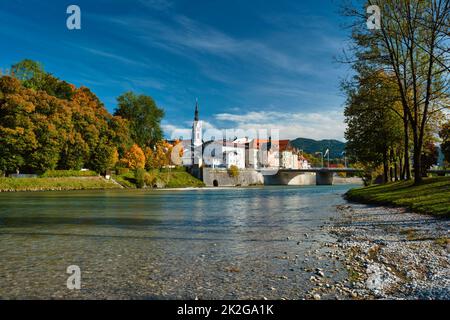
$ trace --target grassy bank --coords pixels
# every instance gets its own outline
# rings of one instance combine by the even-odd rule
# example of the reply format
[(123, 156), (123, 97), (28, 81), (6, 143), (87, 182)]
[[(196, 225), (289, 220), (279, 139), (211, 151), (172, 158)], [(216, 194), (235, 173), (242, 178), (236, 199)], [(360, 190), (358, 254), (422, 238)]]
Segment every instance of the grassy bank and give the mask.
[[(150, 171), (150, 175), (154, 178), (154, 185), (153, 187), (157, 186), (159, 188), (194, 188), (205, 187), (204, 183), (187, 172), (186, 172), (184, 168), (179, 169), (167, 170), (154, 170)], [(129, 171), (120, 175), (114, 175), (113, 178), (119, 183), (126, 188), (136, 188), (136, 181), (135, 176), (133, 171)], [(153, 186), (146, 186), (151, 188)]]
[(347, 200), (369, 204), (392, 205), (407, 208), (415, 212), (435, 215), (445, 217), (450, 217), (450, 177), (438, 177), (425, 179), (423, 183), (419, 185), (414, 185), (412, 181), (392, 183), (351, 190), (346, 194)]
[(174, 188), (195, 187), (205, 187), (204, 183), (200, 180), (194, 177), (190, 174), (186, 172), (160, 172), (158, 176), (161, 180), (165, 182), (165, 188)]
[(121, 188), (118, 185), (101, 177), (69, 177), (47, 178), (0, 178), (0, 192), (25, 191), (45, 191), (68, 190), (102, 189), (110, 189)]

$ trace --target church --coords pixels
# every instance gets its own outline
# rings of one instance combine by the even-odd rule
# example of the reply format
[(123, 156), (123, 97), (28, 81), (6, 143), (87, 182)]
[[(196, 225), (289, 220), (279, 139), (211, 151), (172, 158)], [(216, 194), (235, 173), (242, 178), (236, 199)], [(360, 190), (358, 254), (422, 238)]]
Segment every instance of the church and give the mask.
[(182, 160), (183, 166), (188, 167), (192, 174), (199, 177), (202, 177), (202, 168), (219, 168), (228, 169), (233, 166), (239, 169), (281, 168), (286, 169), (306, 169), (311, 167), (308, 161), (302, 156), (300, 151), (292, 147), (289, 140), (277, 140), (272, 141), (271, 137), (265, 140), (261, 139), (235, 138), (228, 140), (225, 137), (221, 140), (204, 140), (203, 129), (202, 122), (199, 117), (199, 107), (198, 100), (196, 100), (193, 125), (192, 123), (191, 140), (182, 140), (183, 148), (183, 155)]
[(199, 110), (198, 99), (195, 106), (194, 119), (192, 126), (191, 139), (189, 140), (183, 140), (183, 165), (191, 168), (192, 171), (196, 171), (203, 167), (222, 168), (228, 168), (232, 166), (236, 166), (240, 169), (245, 169), (245, 144), (238, 143), (224, 140), (215, 140), (203, 141), (203, 131), (202, 122), (199, 118)]

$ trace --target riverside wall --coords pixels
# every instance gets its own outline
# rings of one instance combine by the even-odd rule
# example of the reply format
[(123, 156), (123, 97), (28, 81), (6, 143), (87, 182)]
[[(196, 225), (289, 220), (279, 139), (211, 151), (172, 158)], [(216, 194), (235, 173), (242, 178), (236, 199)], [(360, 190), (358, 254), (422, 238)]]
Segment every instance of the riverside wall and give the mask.
[(203, 181), (207, 187), (214, 187), (212, 186), (221, 187), (246, 186), (259, 185), (264, 185), (264, 180), (263, 175), (257, 171), (252, 169), (243, 169), (239, 171), (239, 175), (236, 177), (231, 177), (226, 169), (208, 168), (203, 168)]

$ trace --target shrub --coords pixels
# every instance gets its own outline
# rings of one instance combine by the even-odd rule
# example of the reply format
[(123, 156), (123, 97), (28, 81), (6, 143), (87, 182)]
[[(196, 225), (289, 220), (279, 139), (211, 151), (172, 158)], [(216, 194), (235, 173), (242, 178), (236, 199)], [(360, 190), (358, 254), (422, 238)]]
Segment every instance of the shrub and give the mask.
[(144, 169), (140, 168), (139, 168), (135, 170), (135, 176), (136, 184), (137, 188), (144, 188), (146, 183), (145, 182), (145, 178), (146, 172)]
[(228, 172), (229, 176), (233, 178), (237, 178), (239, 175), (239, 168), (237, 166), (233, 165), (228, 169)]
[(146, 186), (148, 186), (152, 187), (156, 184), (157, 180), (157, 174), (155, 174), (154, 172), (148, 173), (147, 171), (144, 175), (144, 181)]
[(129, 173), (130, 169), (129, 171), (129, 168), (118, 167), (116, 171), (118, 175), (124, 175), (128, 173)]
[(69, 177), (88, 177), (97, 176), (99, 175), (95, 172), (90, 170), (85, 171), (73, 170), (48, 170), (40, 176), (43, 178), (48, 178)]

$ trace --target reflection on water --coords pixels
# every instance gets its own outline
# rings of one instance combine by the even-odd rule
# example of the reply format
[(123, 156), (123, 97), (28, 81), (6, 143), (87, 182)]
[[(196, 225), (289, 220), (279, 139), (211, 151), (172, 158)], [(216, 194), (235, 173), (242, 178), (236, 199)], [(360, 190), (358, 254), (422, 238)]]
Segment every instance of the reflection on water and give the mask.
[[(330, 240), (319, 228), (336, 214), (335, 206), (344, 202), (341, 196), (349, 187), (345, 186), (313, 187), (274, 187), (239, 189), (165, 191), (90, 191), (0, 194), (0, 254), (2, 261), (0, 268), (0, 298), (142, 298), (147, 299), (196, 298), (301, 298), (308, 286), (307, 276), (303, 270), (305, 252), (315, 248), (322, 239)], [(66, 267), (74, 264), (80, 266), (82, 273), (82, 291), (69, 291), (66, 287)]]

